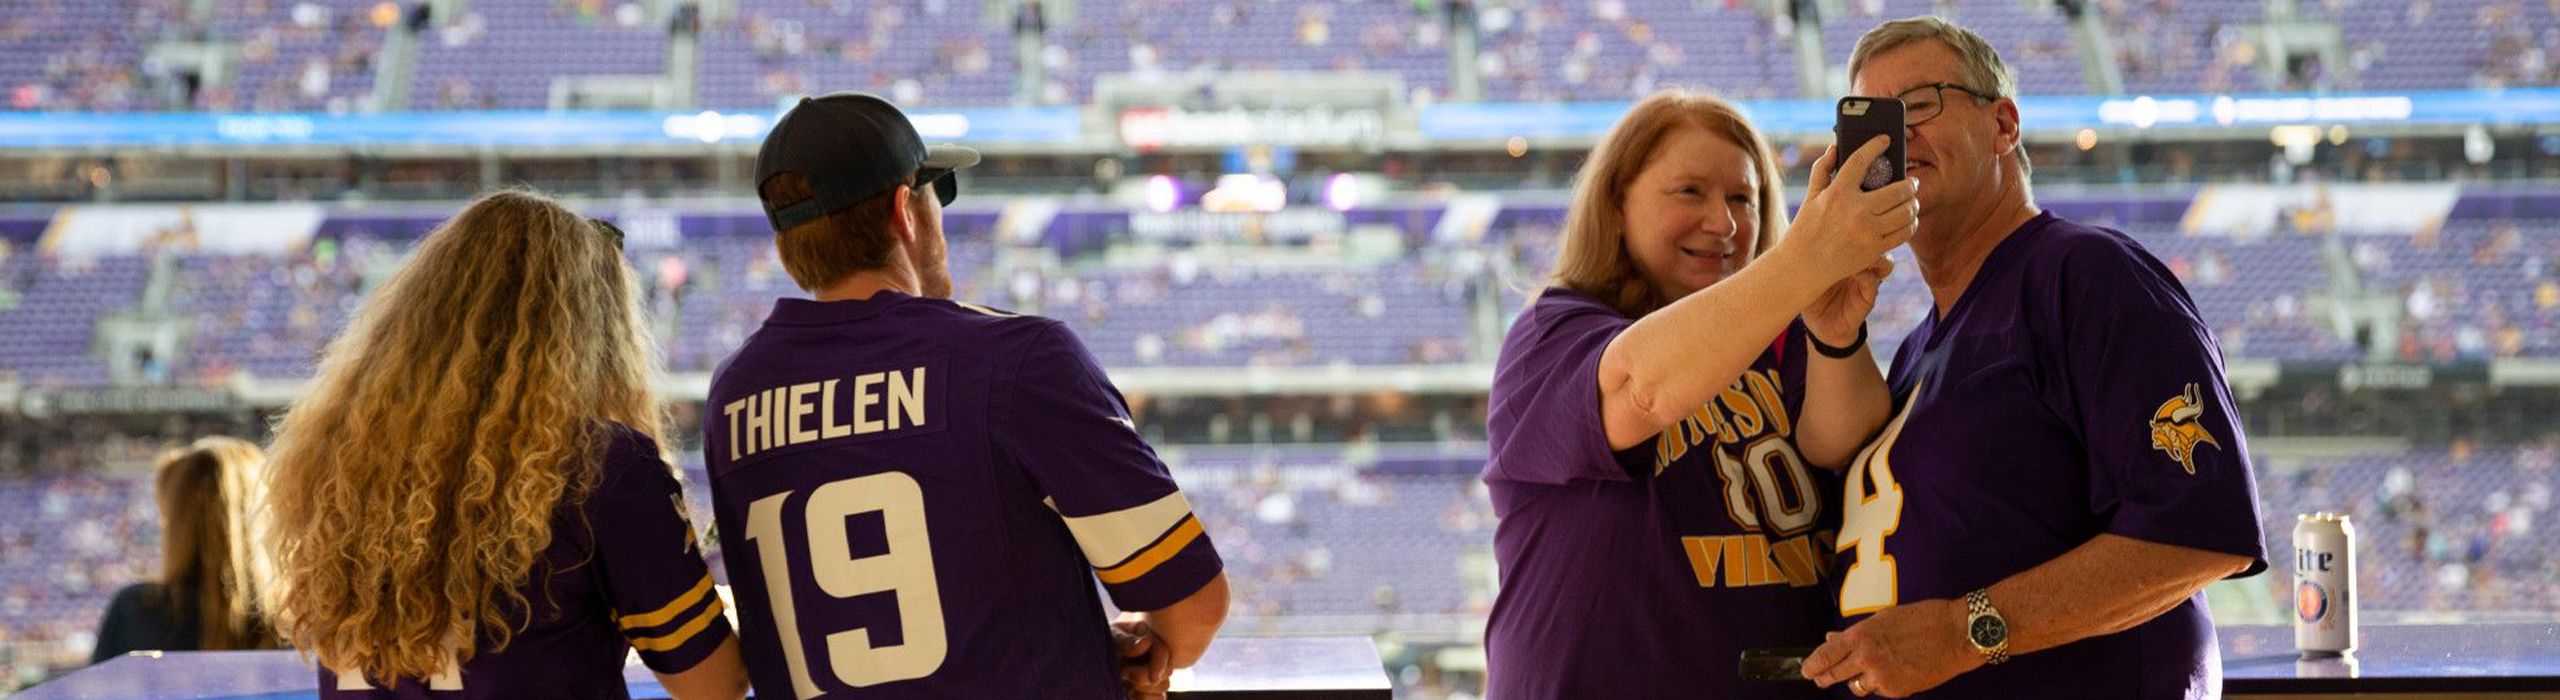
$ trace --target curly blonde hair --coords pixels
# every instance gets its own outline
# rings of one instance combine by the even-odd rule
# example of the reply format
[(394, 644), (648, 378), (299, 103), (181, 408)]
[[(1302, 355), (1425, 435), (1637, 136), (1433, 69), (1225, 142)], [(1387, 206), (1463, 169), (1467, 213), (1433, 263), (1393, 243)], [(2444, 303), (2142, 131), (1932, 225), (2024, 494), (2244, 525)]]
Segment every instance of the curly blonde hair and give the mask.
[(551, 518), (563, 506), (582, 502), (598, 477), (609, 420), (654, 438), (661, 430), (651, 342), (638, 308), (635, 276), (621, 257), (617, 237), (534, 191), (507, 190), (482, 197), (426, 236), (404, 264), (370, 295), (275, 430), (270, 471), (272, 529), (267, 539), (280, 573), (268, 606), (285, 638), (328, 668), (380, 680), (425, 677), (472, 658), (481, 632), (503, 650), (531, 608), (521, 590), (552, 540)]

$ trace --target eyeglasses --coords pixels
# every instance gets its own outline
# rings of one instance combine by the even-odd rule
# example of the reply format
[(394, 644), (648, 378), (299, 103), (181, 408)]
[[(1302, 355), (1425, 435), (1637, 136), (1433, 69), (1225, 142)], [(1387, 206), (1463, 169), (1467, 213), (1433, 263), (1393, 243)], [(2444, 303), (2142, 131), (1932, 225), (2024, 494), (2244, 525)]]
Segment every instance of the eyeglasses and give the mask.
[(1944, 102), (1943, 91), (1951, 89), (1970, 95), (1980, 103), (1987, 103), (1999, 98), (1959, 84), (1947, 82), (1940, 82), (1913, 87), (1894, 96), (1905, 104), (1905, 127), (1917, 127), (1943, 112)]
[(625, 236), (624, 232), (612, 223), (599, 218), (590, 217), (586, 219), (613, 242), (618, 251), (623, 249)]

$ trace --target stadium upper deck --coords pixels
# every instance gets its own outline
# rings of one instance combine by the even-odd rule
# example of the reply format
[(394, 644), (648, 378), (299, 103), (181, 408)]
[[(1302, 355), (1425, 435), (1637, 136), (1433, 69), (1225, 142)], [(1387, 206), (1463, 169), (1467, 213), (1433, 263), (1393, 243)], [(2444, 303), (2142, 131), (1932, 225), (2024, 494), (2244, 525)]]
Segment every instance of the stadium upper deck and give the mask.
[[(682, 63), (698, 70), (698, 87), (672, 104), (717, 109), (761, 109), (812, 91), (866, 89), (918, 108), (1089, 104), (1100, 76), (1267, 70), (1368, 72), (1399, 77), (1415, 104), (1452, 96), (1454, 26), (1477, 29), (1470, 66), (1488, 102), (1615, 101), (1678, 84), (1750, 99), (1824, 93), (1801, 89), (1798, 31), (1810, 32), (1831, 65), (1843, 64), (1858, 34), (1884, 18), (1934, 12), (1964, 21), (2005, 51), (2029, 95), (2095, 94), (2090, 62), (2108, 63), (2126, 94), (2521, 87), (2560, 84), (2560, 27), (2550, 3), (2509, 0), (2306, 2), (2271, 24), (2311, 26), (2338, 39), (2314, 57), (2270, 55), (2258, 29), (2272, 23), (2261, 0), (2112, 0), (2092, 3), (2112, 51), (2085, 51), (2064, 5), (2001, 0), (1857, 0), (1810, 2), (1644, 0), (1480, 2), (1155, 0), (1125, 3), (829, 2), (762, 0), (705, 3), (697, 37), (673, 39), (674, 3), (606, 0), (431, 2), (443, 15), (391, 0), (255, 0), (227, 4), (201, 20), (188, 0), (27, 0), (0, 18), (0, 106), (21, 111), (364, 111), (385, 62), (397, 51), (407, 91), (391, 104), (414, 110), (537, 109), (556, 106), (563, 77), (661, 75)], [(389, 41), (415, 14), (425, 18), (412, 42)], [(1798, 19), (1783, 7), (1836, 8), (1832, 17)], [(221, 57), (211, 65), (189, 60), (199, 48)]]
[[(1478, 231), (1451, 224), (1448, 204), (1412, 203), (1351, 212), (1311, 211), (1314, 230), (1292, 233), (1254, 215), (1163, 215), (1106, 206), (1044, 207), (1036, 200), (980, 201), (948, 215), (958, 297), (1065, 319), (1114, 371), (1151, 368), (1488, 367), (1503, 325), (1545, 274), (1562, 210), (1554, 202), (1510, 201)], [(178, 206), (63, 210), (45, 219), (0, 219), (0, 372), (36, 388), (105, 386), (122, 360), (98, 328), (111, 318), (176, 319), (186, 329), (175, 343), (132, 359), (140, 383), (217, 386), (237, 372), (264, 379), (299, 379), (379, 275), (446, 214), (435, 207), (318, 209), (303, 205), (214, 205), (191, 218)], [(2125, 229), (2180, 276), (2232, 359), (2319, 365), (2366, 361), (2432, 364), (2512, 358), (2560, 358), (2560, 198), (2498, 190), (2441, 198), (2442, 213), (2413, 223), (2332, 227), (2310, 212), (2254, 234), (2194, 226), (2250, 198), (2250, 185), (2215, 193), (2051, 196), (2043, 204), (2068, 216)], [(630, 257), (642, 276), (672, 372), (707, 372), (754, 328), (775, 297), (800, 295), (775, 261), (763, 221), (751, 213), (649, 209), (606, 214), (654, 235), (634, 242)], [(222, 217), (300, 206), (316, 221), (304, 243), (254, 253), (206, 243), (240, 230)], [(1876, 321), (1876, 342), (1887, 352), (1925, 314), (1928, 298), (1917, 274), (1889, 279)], [(170, 262), (154, 267), (159, 243), (102, 255), (75, 242), (129, 234), (85, 227), (160, 210), (185, 230), (159, 233)], [(1222, 240), (1203, 231), (1225, 220), (1249, 226), (1260, 240)], [(1164, 239), (1141, 234), (1165, 220), (1203, 229)], [(1374, 255), (1348, 254), (1360, 236), (1387, 239)]]

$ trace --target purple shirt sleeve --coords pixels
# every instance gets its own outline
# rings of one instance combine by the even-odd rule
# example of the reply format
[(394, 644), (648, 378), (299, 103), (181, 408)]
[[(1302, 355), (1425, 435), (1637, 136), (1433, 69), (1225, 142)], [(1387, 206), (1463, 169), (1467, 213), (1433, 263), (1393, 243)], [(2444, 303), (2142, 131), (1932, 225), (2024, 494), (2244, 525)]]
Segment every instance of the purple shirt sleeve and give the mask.
[(596, 537), (596, 557), (604, 590), (620, 632), (650, 669), (662, 673), (679, 673), (699, 663), (733, 634), (705, 563), (674, 472), (661, 458), (654, 440), (627, 430), (613, 439), (598, 487), (589, 497), (585, 510)]
[(2061, 326), (2058, 372), (2049, 373), (2048, 396), (2058, 393), (2056, 408), (2078, 424), (2089, 462), (2091, 512), (2109, 515), (2107, 532), (2135, 539), (2250, 557), (2254, 561), (2244, 577), (2266, 568), (2251, 462), (2224, 375), (2222, 354), (2182, 286), (2152, 257), (2118, 235), (2108, 235), (2073, 247), (2061, 265), (2061, 294), (2055, 298)]
[(1606, 306), (1566, 290), (1550, 289), (1519, 319), (1504, 343), (1489, 399), (1488, 432), (1491, 454), (1486, 479), (1558, 485), (1578, 480), (1629, 481), (1632, 477), (1621, 456), (1643, 454), (1646, 444), (1613, 454), (1608, 443), (1597, 383), (1598, 364), (1609, 343), (1634, 322)]
[(1078, 339), (1065, 326), (1040, 318), (1047, 328), (1033, 336), (1010, 375), (997, 377), (998, 396), (992, 401), (997, 446), (1026, 470), (1064, 522), (1117, 608), (1141, 611), (1161, 609), (1196, 593), (1224, 569), (1220, 557), (1169, 471), (1135, 429), (1122, 396)]

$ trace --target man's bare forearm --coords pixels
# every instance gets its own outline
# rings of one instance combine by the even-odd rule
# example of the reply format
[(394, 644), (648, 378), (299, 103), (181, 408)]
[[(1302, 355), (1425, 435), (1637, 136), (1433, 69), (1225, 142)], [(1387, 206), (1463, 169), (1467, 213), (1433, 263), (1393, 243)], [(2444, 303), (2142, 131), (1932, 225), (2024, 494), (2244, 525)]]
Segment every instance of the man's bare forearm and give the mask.
[(2248, 568), (2249, 557), (2144, 541), (2111, 534), (2103, 534), (2053, 560), (2006, 579), (1990, 588), (1988, 597), (2010, 626), (2010, 654), (2023, 654), (2127, 630), (2175, 608), (2212, 583)]

